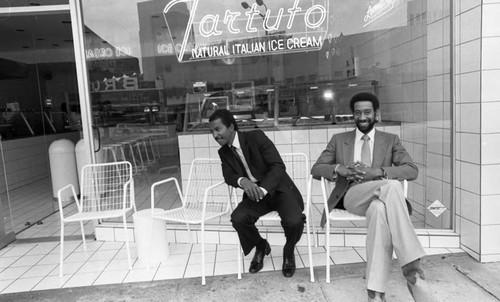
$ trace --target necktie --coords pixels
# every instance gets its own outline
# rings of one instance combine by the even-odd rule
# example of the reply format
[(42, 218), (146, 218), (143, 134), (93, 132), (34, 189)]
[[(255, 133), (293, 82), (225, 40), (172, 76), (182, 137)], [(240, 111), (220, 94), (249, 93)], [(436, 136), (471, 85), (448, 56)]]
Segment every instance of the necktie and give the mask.
[(252, 174), (241, 149), (233, 146), (231, 146), (231, 149), (236, 157), (236, 159), (241, 166), (242, 166), (245, 176), (249, 178), (252, 182), (257, 183), (258, 181)]
[(369, 142), (370, 138), (369, 136), (365, 134), (362, 138), (363, 142), (361, 153), (361, 162), (368, 166), (369, 167), (371, 167), (371, 157), (370, 146)]
[(244, 165), (240, 157), (240, 156), (237, 151), (235, 146), (231, 146), (230, 148), (232, 152), (235, 157), (236, 160), (240, 166), (246, 177), (247, 176), (248, 176)]

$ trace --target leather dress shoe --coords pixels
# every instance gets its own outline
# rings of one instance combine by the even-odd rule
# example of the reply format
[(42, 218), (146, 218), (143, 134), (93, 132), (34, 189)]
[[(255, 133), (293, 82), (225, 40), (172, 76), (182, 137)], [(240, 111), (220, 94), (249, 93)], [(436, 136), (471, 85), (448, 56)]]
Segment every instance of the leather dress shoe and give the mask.
[(253, 274), (258, 272), (263, 268), (263, 264), (264, 256), (269, 254), (271, 250), (271, 248), (269, 244), (265, 239), (264, 241), (264, 247), (256, 247), (256, 250), (249, 269), (249, 272)]
[(368, 302), (386, 302), (385, 297), (385, 293), (376, 292), (371, 290), (368, 290)]
[[(416, 273), (414, 277), (407, 279), (407, 286), (409, 290), (411, 295), (415, 301), (428, 302), (432, 302), (439, 301), (434, 295), (432, 291), (429, 288), (424, 278), (423, 273), (421, 276), (422, 271)], [(413, 282), (412, 281), (412, 279), (416, 280)]]
[(368, 297), (368, 302), (385, 302), (387, 301), (383, 298), (379, 296), (377, 296), (373, 298)]
[(291, 258), (285, 257), (284, 258), (282, 269), (283, 276), (288, 278), (293, 276), (295, 272), (296, 269), (295, 258), (293, 255)]

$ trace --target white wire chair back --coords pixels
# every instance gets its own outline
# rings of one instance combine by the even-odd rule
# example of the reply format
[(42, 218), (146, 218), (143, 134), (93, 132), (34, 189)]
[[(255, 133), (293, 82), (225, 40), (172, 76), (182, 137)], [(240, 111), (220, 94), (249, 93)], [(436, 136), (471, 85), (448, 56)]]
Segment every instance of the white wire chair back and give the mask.
[(81, 179), (81, 198), (76, 203), (80, 213), (101, 212), (131, 209), (134, 205), (134, 186), (132, 174), (133, 173), (131, 163), (127, 161), (99, 164), (92, 164), (86, 165), (82, 168)]
[[(208, 158), (197, 158), (192, 161), (190, 169), (189, 176), (182, 200), (184, 207), (191, 209), (201, 209), (203, 205), (206, 189), (216, 184), (224, 181), (220, 159)], [(228, 186), (218, 186), (207, 192), (206, 201), (206, 211), (223, 211), (229, 204)]]
[(281, 157), (286, 167), (286, 171), (296, 186), (304, 197), (304, 202), (306, 201), (305, 197), (307, 197), (310, 174), (309, 164), (309, 160), (307, 155), (303, 153), (282, 153)]

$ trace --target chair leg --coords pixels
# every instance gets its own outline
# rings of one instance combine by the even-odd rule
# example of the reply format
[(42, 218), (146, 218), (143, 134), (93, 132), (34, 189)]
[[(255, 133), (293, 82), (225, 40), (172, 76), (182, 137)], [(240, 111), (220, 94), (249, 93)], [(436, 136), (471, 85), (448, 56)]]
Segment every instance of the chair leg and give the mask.
[(118, 162), (115, 150), (114, 149), (113, 147), (111, 150), (111, 151), (113, 158), (114, 162)]
[(306, 219), (306, 228), (307, 240), (308, 252), (310, 271), (310, 280), (311, 282), (315, 282), (314, 273), (314, 267), (312, 257), (312, 252), (310, 234), (309, 217), (306, 218)]
[(63, 267), (64, 249), (64, 223), (65, 222), (61, 221), (61, 225), (60, 244), (60, 262), (59, 273), (59, 277), (63, 277)]
[(127, 251), (128, 263), (129, 270), (132, 270), (132, 266), (131, 257), (130, 248), (128, 240), (128, 235), (126, 223), (126, 216), (124, 213), (123, 217), (123, 221), (125, 236), (125, 242)]
[(204, 224), (202, 221), (201, 228), (201, 245), (202, 263), (202, 285), (206, 285), (205, 268), (205, 254), (204, 235)]
[(85, 237), (85, 233), (84, 228), (83, 221), (80, 221), (81, 232), (82, 234), (82, 239), (84, 250), (85, 251), (87, 251), (87, 249)]
[(318, 232), (316, 228), (315, 227), (314, 223), (313, 221), (312, 230), (313, 238), (314, 242), (314, 246), (317, 247), (318, 247)]
[(237, 256), (238, 275), (238, 279), (241, 279), (242, 277), (242, 260), (241, 253), (242, 255), (241, 246), (238, 240), (237, 248), (238, 258)]
[(308, 203), (307, 212), (307, 220), (312, 228), (312, 233), (314, 241), (314, 246), (318, 248), (318, 244), (317, 231), (315, 225), (314, 220), (310, 219), (312, 217), (311, 213), (313, 205), (312, 204), (312, 175), (310, 179), (308, 182), (308, 200), (307, 205)]
[(136, 141), (135, 146), (138, 153), (138, 155), (140, 162), (141, 168), (141, 172), (144, 171), (145, 167), (144, 161), (141, 153), (140, 147), (140, 143)]
[(135, 199), (135, 189), (133, 180), (129, 187), (130, 193), (130, 201), (132, 204), (134, 212), (135, 214), (137, 211), (137, 209)]
[[(314, 246), (317, 247), (318, 247), (318, 240), (317, 236), (318, 236), (317, 230), (315, 226), (315, 224), (313, 220), (310, 221), (310, 226), (312, 229), (312, 233), (314, 242)], [(311, 213), (311, 209), (309, 209), (309, 217), (312, 217)]]
[(326, 225), (325, 235), (326, 237), (326, 278), (326, 283), (330, 283), (330, 223), (328, 219), (327, 218)]

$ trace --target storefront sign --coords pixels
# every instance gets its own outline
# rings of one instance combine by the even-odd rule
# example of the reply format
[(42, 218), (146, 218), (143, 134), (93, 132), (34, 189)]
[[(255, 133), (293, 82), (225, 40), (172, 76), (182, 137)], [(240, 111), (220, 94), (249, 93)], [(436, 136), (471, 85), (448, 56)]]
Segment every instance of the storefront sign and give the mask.
[(130, 47), (118, 47), (114, 48), (108, 47), (103, 48), (85, 49), (86, 58), (87, 60), (100, 59), (118, 58), (123, 57), (130, 56), (131, 52), (131, 51)]
[(364, 18), (364, 23), (363, 27), (367, 26), (389, 12), (394, 8), (396, 0), (381, 0), (377, 3), (373, 5), (369, 5), (367, 12)]
[(91, 82), (91, 89), (93, 92), (98, 91), (104, 91), (127, 90), (139, 90), (138, 79), (135, 77), (125, 77), (123, 78), (116, 78), (106, 79), (102, 81), (95, 81)]
[[(250, 6), (246, 2), (232, 1), (226, 1), (220, 5), (208, 0), (173, 0), (165, 6), (163, 13), (173, 44), (158, 45), (158, 53), (168, 54), (175, 50), (179, 62), (207, 60), (218, 58), (225, 58), (320, 50), (323, 44), (328, 27), (328, 0), (311, 0), (275, 1), (259, 7), (256, 2)], [(181, 41), (177, 34), (173, 34), (171, 28), (178, 28), (178, 24), (168, 24), (179, 17), (179, 9), (176, 5), (181, 5), (190, 15)]]
[(151, 89), (149, 90), (123, 91), (116, 91), (94, 92), (92, 94), (92, 100), (93, 104), (107, 104), (133, 107), (151, 105), (156, 105), (160, 99), (158, 90)]

